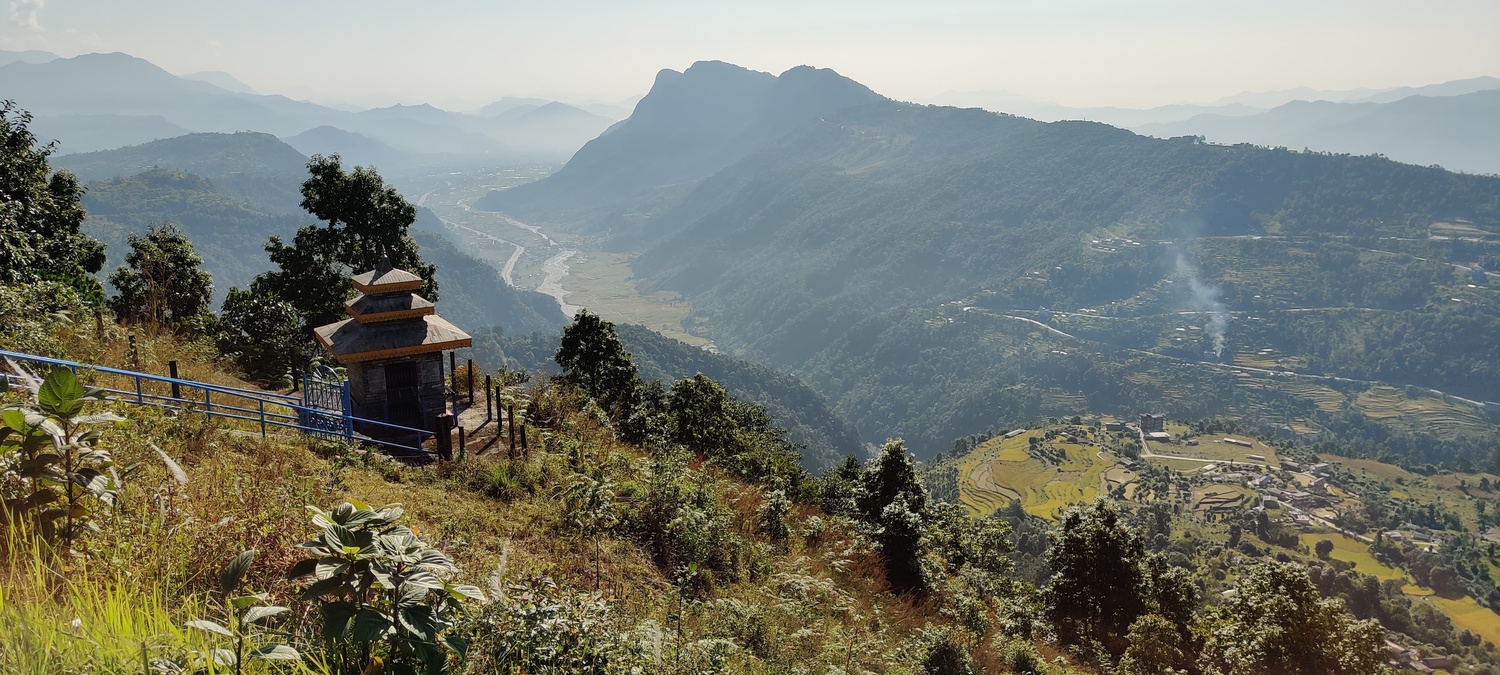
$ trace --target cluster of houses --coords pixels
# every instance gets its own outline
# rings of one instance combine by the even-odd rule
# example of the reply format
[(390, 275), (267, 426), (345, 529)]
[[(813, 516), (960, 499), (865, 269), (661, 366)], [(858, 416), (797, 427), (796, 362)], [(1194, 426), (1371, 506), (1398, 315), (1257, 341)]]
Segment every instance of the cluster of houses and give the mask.
[(1387, 665), (1397, 668), (1419, 672), (1427, 673), (1439, 671), (1452, 671), (1456, 664), (1452, 656), (1438, 655), (1423, 656), (1417, 650), (1405, 647), (1388, 640), (1384, 643), (1387, 654)]
[(1093, 249), (1105, 252), (1115, 252), (1127, 248), (1138, 248), (1143, 246), (1143, 243), (1126, 238), (1106, 238), (1108, 239), (1092, 240), (1089, 246)]

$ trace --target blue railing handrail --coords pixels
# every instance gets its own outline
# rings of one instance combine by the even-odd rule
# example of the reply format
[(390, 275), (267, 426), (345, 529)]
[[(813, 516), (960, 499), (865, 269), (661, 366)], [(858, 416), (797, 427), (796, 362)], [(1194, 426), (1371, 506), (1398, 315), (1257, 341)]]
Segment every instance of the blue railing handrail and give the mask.
[(138, 372), (91, 364), (86, 364), (36, 355), (0, 350), (0, 357), (6, 357), (70, 368), (75, 371), (81, 367), (98, 372), (167, 383), (174, 383), (217, 392), (250, 398), (271, 400), (275, 399), (278, 404), (290, 404), (297, 405), (303, 402), (301, 398), (285, 394), (224, 386), (183, 379)]
[[(210, 384), (195, 381), (69, 361), (36, 355), (0, 350), (0, 357), (67, 368), (76, 372), (80, 368), (96, 372), (132, 378), (135, 382), (135, 391), (105, 387), (98, 387), (111, 396), (111, 400), (133, 404), (180, 410), (190, 406), (202, 406), (202, 412), (210, 416), (259, 423), (263, 437), (267, 432), (267, 427), (288, 428), (314, 434), (355, 438), (355, 424), (365, 428), (375, 427), (399, 434), (413, 434), (417, 442), (412, 446), (387, 440), (368, 439), (376, 444), (429, 456), (435, 454), (420, 446), (427, 437), (436, 437), (435, 432), (392, 424), (386, 422), (355, 417), (344, 412), (336, 412), (307, 405), (305, 400), (293, 396)], [(196, 388), (204, 392), (203, 399), (180, 398), (147, 392), (142, 386), (143, 380)], [(213, 392), (250, 399), (258, 404), (252, 408), (211, 401)], [(340, 431), (309, 425), (303, 421), (316, 418), (338, 420)], [(290, 414), (277, 411), (274, 407), (290, 409)], [(0, 373), (5, 378), (10, 379), (10, 374)]]

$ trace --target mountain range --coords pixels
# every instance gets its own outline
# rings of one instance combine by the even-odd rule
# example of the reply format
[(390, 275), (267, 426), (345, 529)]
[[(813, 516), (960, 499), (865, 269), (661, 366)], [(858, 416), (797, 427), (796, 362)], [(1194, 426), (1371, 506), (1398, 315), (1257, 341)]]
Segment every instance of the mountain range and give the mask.
[(961, 107), (974, 107), (1046, 121), (1084, 120), (1101, 122), (1162, 138), (1184, 135), (1204, 136), (1209, 141), (1226, 144), (1245, 143), (1358, 154), (1382, 154), (1402, 162), (1425, 165), (1439, 164), (1449, 169), (1478, 173), (1500, 173), (1500, 127), (1496, 126), (1495, 98), (1500, 90), (1500, 78), (1485, 76), (1423, 86), (1335, 91), (1300, 88), (1270, 92), (1246, 92), (1209, 104), (1177, 104), (1144, 109), (1109, 107), (1071, 107), (1000, 91), (948, 92), (933, 98), (931, 103)]
[[(444, 111), (430, 106), (398, 106), (351, 112), (276, 95), (262, 95), (225, 73), (213, 72), (176, 76), (144, 60), (124, 54), (88, 54), (62, 59), (41, 52), (8, 52), (0, 55), (0, 91), (36, 116), (36, 130), (47, 138), (61, 140), (60, 153), (75, 153), (116, 148), (193, 132), (257, 131), (290, 138), (325, 126), (372, 138), (399, 151), (382, 156), (390, 170), (450, 161), (455, 157), (480, 156), (509, 161), (561, 161), (585, 142), (605, 130), (614, 119), (558, 102), (545, 101), (510, 116), (491, 116)], [(326, 134), (300, 138), (303, 147), (314, 152), (338, 151), (338, 142), (322, 145)]]
[[(609, 248), (630, 252), (640, 292), (674, 291), (693, 305), (688, 324), (731, 353), (796, 373), (825, 395), (870, 438), (903, 437), (924, 454), (943, 448), (947, 440), (1030, 415), (1147, 406), (1198, 417), (1233, 412), (1265, 421), (1270, 410), (1297, 409), (1295, 424), (1281, 414), (1279, 428), (1383, 429), (1374, 444), (1421, 454), (1484, 453), (1473, 439), (1496, 431), (1481, 407), (1449, 399), (1472, 424), (1401, 427), (1368, 407), (1368, 388), (1401, 384), (1414, 399), (1430, 388), (1477, 400), (1500, 400), (1500, 346), (1474, 338), (1500, 330), (1500, 299), (1486, 289), (1483, 270), (1500, 262), (1488, 243), (1500, 239), (1500, 178), (1465, 175), (1373, 157), (1206, 143), (1195, 137), (1156, 139), (1093, 122), (1042, 122), (980, 110), (916, 105), (887, 99), (831, 71), (799, 68), (776, 77), (710, 61), (662, 75), (631, 117), (580, 150), (562, 170), (533, 184), (492, 192), (479, 205), (606, 240)], [(1234, 371), (1268, 353), (1284, 355), (1289, 386), (1237, 385)], [(1341, 388), (1313, 404), (1311, 381)]]

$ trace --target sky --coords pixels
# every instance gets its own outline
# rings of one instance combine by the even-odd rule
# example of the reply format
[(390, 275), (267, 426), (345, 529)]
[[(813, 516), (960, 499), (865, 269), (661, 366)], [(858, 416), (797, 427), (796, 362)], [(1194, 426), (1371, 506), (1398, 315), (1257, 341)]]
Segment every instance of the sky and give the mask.
[(949, 91), (1006, 91), (1066, 105), (1140, 107), (1189, 102), (1207, 103), (1240, 92), (1308, 87), (1331, 90), (1419, 85), (1500, 73), (1500, 0), (1259, 0), (1255, 2), (1080, 0), (761, 0), (756, 2), (563, 0), (518, 2), (497, 0), (2, 0), (8, 11), (0, 30), (0, 50), (40, 49), (64, 56), (115, 50), (144, 58), (172, 72), (225, 71), (263, 93), (366, 106), (426, 102), (460, 111), (508, 95), (553, 98), (578, 103), (619, 101), (644, 94), (661, 69), (683, 70), (697, 60), (716, 59), (775, 73), (803, 64), (833, 69), (893, 98), (923, 102)]

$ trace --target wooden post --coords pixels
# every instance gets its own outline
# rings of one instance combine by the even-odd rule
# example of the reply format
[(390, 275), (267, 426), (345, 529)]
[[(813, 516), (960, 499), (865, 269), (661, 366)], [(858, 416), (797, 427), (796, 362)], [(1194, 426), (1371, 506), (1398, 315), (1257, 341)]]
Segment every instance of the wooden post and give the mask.
[(457, 430), (458, 432), (458, 451), (457, 456), (459, 461), (463, 460), (465, 456), (467, 443), (466, 438), (466, 430), (460, 425)]
[(529, 456), (529, 446), (527, 442), (526, 425), (522, 424), (520, 431), (520, 435), (523, 452)]
[(451, 413), (445, 412), (437, 417), (438, 432), (436, 436), (437, 444), (437, 453), (440, 458), (451, 461), (452, 457), (452, 431), (454, 424), (454, 419)]
[(490, 375), (485, 375), (485, 381), (484, 388), (486, 395), (486, 422), (493, 421), (493, 393)]
[(472, 359), (467, 359), (467, 390), (469, 405), (473, 405), (475, 401), (474, 396), (474, 364)]
[(180, 386), (178, 379), (179, 378), (178, 365), (176, 360), (172, 360), (168, 362), (169, 370), (169, 375), (172, 379), (171, 386), (171, 395), (173, 399), (181, 399)]
[(509, 456), (513, 459), (516, 455), (516, 441), (517, 443), (515, 424), (514, 403), (509, 406)]

